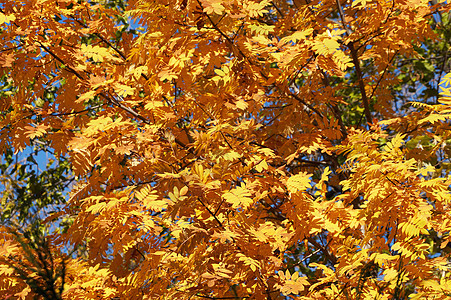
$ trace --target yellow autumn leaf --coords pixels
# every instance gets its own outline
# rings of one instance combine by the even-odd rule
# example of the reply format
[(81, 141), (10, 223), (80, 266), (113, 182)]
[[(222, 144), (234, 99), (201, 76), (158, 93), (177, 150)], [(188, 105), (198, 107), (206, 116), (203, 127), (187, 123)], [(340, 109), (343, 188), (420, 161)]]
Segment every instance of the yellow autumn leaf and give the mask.
[(241, 186), (237, 186), (237, 187), (223, 194), (222, 196), (225, 201), (231, 204), (234, 209), (241, 207), (241, 208), (246, 209), (253, 204), (254, 200), (250, 197), (252, 196), (250, 192), (246, 187), (245, 183), (241, 183)]
[(298, 191), (304, 191), (309, 188), (311, 188), (311, 181), (310, 179), (311, 175), (303, 172), (296, 175), (292, 176), (288, 179), (286, 184), (287, 188), (290, 193), (294, 193)]
[(16, 20), (16, 18), (14, 14), (11, 14), (7, 15), (1, 12), (0, 13), (0, 25), (4, 23), (8, 23), (12, 22)]

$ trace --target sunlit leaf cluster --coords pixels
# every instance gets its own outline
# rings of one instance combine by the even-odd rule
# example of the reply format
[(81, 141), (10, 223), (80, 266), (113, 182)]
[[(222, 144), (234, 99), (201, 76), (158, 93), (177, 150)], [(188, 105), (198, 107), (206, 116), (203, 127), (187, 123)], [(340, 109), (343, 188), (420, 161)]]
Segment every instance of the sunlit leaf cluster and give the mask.
[[(400, 0), (382, 1), (360, 0), (173, 0), (94, 0), (5, 0), (0, 3), (0, 186), (0, 298), (42, 299), (409, 299), (448, 299), (451, 295), (450, 245), (451, 215), (450, 173), (451, 139), (450, 6), (446, 1)], [(42, 166), (43, 154), (50, 161)], [(16, 159), (27, 152), (29, 158)]]

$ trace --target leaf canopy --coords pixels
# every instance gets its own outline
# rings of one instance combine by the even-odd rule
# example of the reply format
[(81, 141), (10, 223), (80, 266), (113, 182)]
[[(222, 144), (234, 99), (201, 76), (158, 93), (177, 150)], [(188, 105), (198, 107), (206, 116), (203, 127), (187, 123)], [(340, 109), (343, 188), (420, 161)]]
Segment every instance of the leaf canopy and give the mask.
[[(449, 16), (450, 5), (445, 1), (236, 0), (210, 0), (146, 1), (4, 0), (0, 5), (0, 151), (4, 160), (1, 165), (0, 290), (1, 297), (60, 299), (313, 299), (447, 299), (451, 293), (451, 273), (449, 269), (450, 213), (450, 140), (451, 94), (449, 54), (451, 31)], [(43, 171), (28, 166), (44, 151), (56, 160)], [(37, 151), (24, 164), (13, 158), (34, 147)]]

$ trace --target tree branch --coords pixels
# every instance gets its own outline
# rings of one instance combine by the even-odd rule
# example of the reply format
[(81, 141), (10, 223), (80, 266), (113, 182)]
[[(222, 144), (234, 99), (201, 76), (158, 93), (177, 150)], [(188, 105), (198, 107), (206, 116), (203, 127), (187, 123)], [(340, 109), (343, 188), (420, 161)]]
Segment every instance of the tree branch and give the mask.
[(311, 237), (308, 237), (307, 240), (318, 249), (320, 249), (329, 261), (334, 265), (337, 263), (337, 258), (332, 254), (324, 247), (316, 241)]
[[(363, 80), (363, 75), (360, 67), (360, 63), (357, 51), (354, 47), (354, 42), (350, 41), (347, 46), (351, 53), (351, 57), (353, 61), (355, 68), (361, 94), (362, 101), (364, 109), (365, 116), (368, 124), (372, 123), (371, 111), (370, 110), (368, 98), (366, 94), (364, 81)], [(338, 8), (339, 14), (343, 27), (346, 31), (347, 35), (350, 36), (352, 32), (351, 31), (346, 24), (344, 16), (344, 13), (339, 0), (336, 1)]]
[(79, 79), (84, 80), (84, 77), (82, 76), (75, 70), (71, 67), (69, 66), (60, 58), (51, 50), (38, 41), (37, 43), (47, 52), (58, 61), (62, 64), (63, 64), (65, 69), (66, 69), (71, 73), (77, 76)]

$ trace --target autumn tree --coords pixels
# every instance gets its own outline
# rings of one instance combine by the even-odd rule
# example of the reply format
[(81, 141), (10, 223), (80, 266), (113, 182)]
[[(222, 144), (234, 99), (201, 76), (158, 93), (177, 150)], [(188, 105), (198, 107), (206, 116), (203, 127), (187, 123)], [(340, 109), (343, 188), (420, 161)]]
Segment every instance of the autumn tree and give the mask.
[[(1, 82), (0, 151), (4, 156), (2, 206), (10, 208), (4, 212), (0, 232), (0, 293), (2, 297), (61, 299), (371, 299), (448, 299), (451, 294), (449, 247), (451, 223), (450, 162), (451, 75), (449, 66), (451, 27), (447, 2), (418, 0), (358, 1), (209, 0), (147, 1), (3, 0), (0, 4), (0, 70)], [(54, 160), (44, 172), (35, 174), (12, 158), (30, 147), (51, 153)], [(30, 209), (44, 212), (33, 225), (17, 231)], [(67, 201), (63, 207), (65, 190), (70, 189)]]

